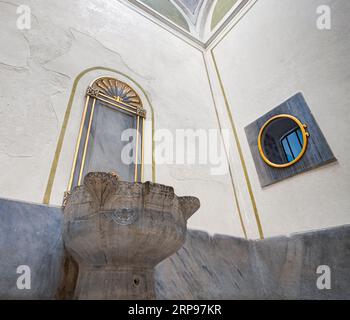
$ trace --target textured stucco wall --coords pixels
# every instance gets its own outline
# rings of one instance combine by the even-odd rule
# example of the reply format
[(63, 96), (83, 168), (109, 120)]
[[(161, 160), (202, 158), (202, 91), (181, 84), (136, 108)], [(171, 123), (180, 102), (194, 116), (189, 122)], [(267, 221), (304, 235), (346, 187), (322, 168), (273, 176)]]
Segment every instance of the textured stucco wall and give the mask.
[[(276, 237), (261, 241), (252, 241), (220, 235), (210, 236), (204, 232), (189, 230), (185, 245), (175, 254), (156, 267), (156, 291), (159, 299), (350, 299), (350, 226), (341, 227), (293, 235), (289, 237)], [(62, 209), (0, 199), (0, 299), (53, 299), (60, 282), (63, 252), (62, 233)], [(16, 283), (18, 276), (15, 271), (19, 265), (31, 266), (32, 290), (17, 290)], [(318, 290), (316, 286), (317, 277), (316, 270), (319, 265), (328, 265), (331, 269), (331, 290)]]
[[(173, 132), (177, 129), (217, 129), (217, 123), (202, 55), (200, 51), (118, 1), (90, 0), (14, 1), (0, 2), (0, 115), (1, 119), (0, 136), (0, 162), (2, 170), (0, 182), (0, 196), (6, 198), (41, 203), (44, 197), (51, 167), (74, 81), (83, 70), (97, 66), (114, 69), (120, 73), (102, 70), (93, 70), (82, 77), (77, 85), (53, 186), (50, 204), (60, 205), (67, 187), (84, 106), (84, 96), (86, 88), (94, 79), (105, 75), (117, 77), (133, 86), (140, 94), (150, 117), (150, 107), (145, 96), (146, 93), (155, 112), (155, 129), (168, 129)], [(191, 194), (200, 198), (202, 202), (201, 210), (189, 222), (191, 227), (211, 232), (242, 236), (228, 174), (221, 176), (212, 176), (208, 165), (156, 165), (156, 182), (174, 186), (179, 195)], [(15, 11), (20, 4), (26, 4), (31, 8), (32, 21), (30, 30), (20, 30), (15, 27), (18, 16)], [(145, 167), (145, 179), (151, 179), (151, 165)], [(220, 210), (220, 215), (213, 215), (214, 210)], [(144, 95), (136, 83), (146, 91)], [(212, 196), (217, 202), (210, 201)]]
[[(349, 24), (350, 2), (346, 0), (257, 0), (251, 8), (215, 47), (213, 52), (240, 142), (265, 237), (268, 237), (336, 226), (350, 223), (350, 153), (347, 138), (350, 134), (350, 114), (348, 110), (350, 95), (350, 28)], [(244, 129), (249, 124), (298, 92), (302, 92), (316, 120), (327, 140), (338, 162), (288, 179), (266, 188), (261, 188)], [(250, 238), (257, 237), (255, 220), (238, 152), (232, 152), (231, 157), (236, 186), (240, 193), (244, 221)], [(331, 30), (319, 30), (316, 25), (318, 17), (317, 8), (321, 5), (328, 5), (331, 10)], [(220, 117), (224, 127), (231, 128), (220, 88), (217, 84), (217, 98)], [(213, 66), (212, 76), (215, 82), (216, 73)], [(208, 54), (208, 61), (212, 63), (212, 57)]]

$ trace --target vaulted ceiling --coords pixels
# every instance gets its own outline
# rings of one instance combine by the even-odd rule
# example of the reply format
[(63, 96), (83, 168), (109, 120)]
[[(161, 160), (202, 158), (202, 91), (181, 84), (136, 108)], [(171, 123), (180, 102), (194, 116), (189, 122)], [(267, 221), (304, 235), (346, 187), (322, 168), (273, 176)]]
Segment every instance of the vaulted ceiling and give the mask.
[(127, 0), (131, 3), (135, 5), (139, 8), (151, 14), (155, 17), (165, 22), (170, 26), (187, 34), (204, 44), (211, 40), (221, 28), (236, 14), (237, 14), (248, 1), (249, 0)]

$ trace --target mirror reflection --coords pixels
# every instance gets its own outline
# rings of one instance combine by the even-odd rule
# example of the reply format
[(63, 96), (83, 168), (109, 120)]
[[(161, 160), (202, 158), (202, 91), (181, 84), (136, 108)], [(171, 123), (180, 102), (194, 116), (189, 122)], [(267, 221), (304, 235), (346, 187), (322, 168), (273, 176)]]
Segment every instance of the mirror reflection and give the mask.
[(287, 116), (280, 116), (268, 121), (264, 126), (260, 135), (260, 142), (259, 147), (265, 162), (269, 162), (278, 166), (285, 165), (295, 162), (300, 158), (305, 149), (307, 141), (306, 140), (306, 134), (303, 134), (304, 128), (298, 120)]

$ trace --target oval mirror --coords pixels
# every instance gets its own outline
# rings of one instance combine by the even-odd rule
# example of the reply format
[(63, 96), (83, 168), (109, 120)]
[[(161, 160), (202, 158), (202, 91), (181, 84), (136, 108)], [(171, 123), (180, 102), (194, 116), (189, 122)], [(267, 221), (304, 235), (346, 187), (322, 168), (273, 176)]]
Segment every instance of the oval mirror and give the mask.
[(296, 117), (286, 114), (282, 114), (270, 118), (261, 128), (258, 139), (258, 145), (261, 157), (270, 166), (278, 168), (284, 168), (292, 165), (299, 161), (306, 151), (309, 133), (306, 130), (306, 125), (301, 123)]

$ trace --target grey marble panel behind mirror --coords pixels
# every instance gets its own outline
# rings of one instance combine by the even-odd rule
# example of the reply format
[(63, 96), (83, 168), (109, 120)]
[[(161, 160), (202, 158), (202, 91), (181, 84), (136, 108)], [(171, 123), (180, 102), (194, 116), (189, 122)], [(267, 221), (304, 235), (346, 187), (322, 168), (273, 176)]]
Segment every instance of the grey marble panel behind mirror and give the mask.
[[(261, 186), (265, 187), (286, 179), (298, 174), (305, 172), (336, 161), (336, 159), (308, 105), (302, 93), (298, 93), (293, 96), (252, 123), (245, 127), (246, 136), (254, 162)], [(299, 119), (302, 123), (307, 125), (307, 130), (310, 135), (308, 142), (306, 151), (302, 158), (298, 162), (291, 166), (286, 168), (273, 168), (263, 161), (258, 149), (258, 136), (261, 128), (270, 118), (282, 114), (286, 114), (291, 115)]]

